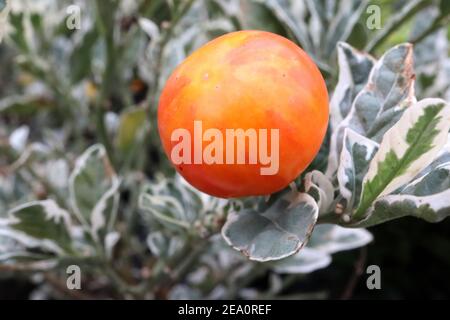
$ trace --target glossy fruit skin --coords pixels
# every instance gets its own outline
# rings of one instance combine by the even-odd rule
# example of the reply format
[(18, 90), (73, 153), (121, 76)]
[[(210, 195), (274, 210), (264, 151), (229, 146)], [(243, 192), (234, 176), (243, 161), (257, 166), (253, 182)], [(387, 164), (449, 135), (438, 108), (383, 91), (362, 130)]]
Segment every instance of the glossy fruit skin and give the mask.
[(175, 166), (176, 170), (191, 184), (200, 190), (214, 196), (226, 198), (269, 194), (281, 190), (302, 173), (318, 153), (327, 129), (329, 113), (328, 104), (328, 94), (324, 80), (316, 65), (306, 53), (290, 40), (272, 33), (260, 31), (239, 31), (226, 34), (211, 41), (197, 50), (183, 61), (173, 72), (167, 81), (161, 95), (158, 110), (158, 129), (165, 152), (170, 159), (171, 151), (176, 143), (171, 141), (171, 133), (178, 128), (187, 128), (194, 137), (193, 124), (194, 120), (202, 120), (204, 129), (217, 128), (223, 132), (228, 128), (243, 129), (256, 128), (279, 129), (279, 169), (276, 175), (260, 175), (261, 164), (184, 164)]

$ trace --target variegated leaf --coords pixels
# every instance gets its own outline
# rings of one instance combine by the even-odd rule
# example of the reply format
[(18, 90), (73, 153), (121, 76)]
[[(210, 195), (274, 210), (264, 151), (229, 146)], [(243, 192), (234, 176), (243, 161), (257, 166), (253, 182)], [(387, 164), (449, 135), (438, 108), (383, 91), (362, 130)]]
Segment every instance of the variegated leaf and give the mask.
[(322, 215), (328, 213), (333, 202), (334, 198), (334, 187), (331, 181), (320, 171), (315, 170), (310, 172), (305, 175), (304, 183), (305, 187), (305, 191), (314, 198), (317, 203), (319, 207), (319, 215)]
[[(143, 217), (147, 220), (153, 217), (166, 225), (188, 228), (196, 221), (209, 214), (216, 214), (225, 215), (229, 201), (210, 196), (201, 192), (194, 188), (180, 176), (176, 175), (174, 179), (169, 179), (162, 177), (158, 177), (158, 181), (147, 185), (142, 192), (139, 199), (139, 205), (144, 214)], [(144, 213), (151, 213), (150, 217)]]
[(438, 167), (416, 181), (414, 181), (398, 194), (392, 194), (380, 197), (375, 202), (367, 219), (366, 219), (355, 225), (365, 227), (382, 223), (391, 220), (406, 216), (412, 216), (424, 219), (429, 222), (439, 222), (450, 215), (450, 164)]
[(437, 156), (433, 162), (420, 171), (420, 173), (414, 177), (414, 181), (418, 180), (419, 179), (427, 174), (433, 170), (434, 170), (439, 167), (446, 165), (450, 162), (450, 132), (447, 136), (447, 142), (439, 152)]
[(339, 78), (330, 102), (330, 116), (332, 128), (336, 128), (339, 124), (347, 115), (350, 110), (352, 104), (355, 97), (362, 89), (367, 82), (370, 73), (375, 62), (375, 59), (368, 54), (358, 51), (346, 43), (340, 42), (337, 47), (339, 70)]
[(316, 227), (311, 237), (307, 247), (319, 251), (329, 254), (331, 254), (342, 251), (350, 250), (365, 246), (373, 240), (371, 233), (364, 229), (358, 229), (346, 228), (330, 224), (318, 224)]
[(378, 151), (371, 162), (363, 183), (363, 189), (360, 203), (354, 215), (354, 219), (360, 219), (364, 217), (374, 201), (379, 197), (389, 194), (409, 182), (423, 169), (433, 161), (446, 142), (450, 126), (450, 106), (440, 99), (424, 99), (408, 109), (403, 115), (399, 122), (394, 125), (385, 135)]
[(379, 142), (386, 131), (399, 119), (405, 108), (409, 106), (415, 101), (414, 92), (414, 78), (412, 58), (412, 46), (409, 44), (403, 44), (395, 47), (386, 52), (375, 65), (370, 73), (369, 80), (365, 87), (356, 97), (353, 102), (350, 112), (333, 133), (331, 138), (329, 159), (326, 174), (332, 177), (336, 172), (338, 165), (338, 156), (342, 148), (343, 137), (345, 128), (350, 128), (360, 134)]
[(119, 196), (117, 191), (120, 185), (120, 181), (110, 163), (103, 145), (97, 144), (87, 149), (77, 160), (73, 171), (69, 179), (69, 187), (71, 204), (73, 209), (81, 223), (91, 231), (95, 238), (98, 234), (102, 239), (111, 230), (116, 218)]
[(340, 193), (345, 200), (345, 207), (351, 211), (355, 205), (359, 203), (361, 192), (363, 179), (367, 172), (370, 162), (378, 149), (379, 144), (357, 133), (351, 129), (347, 128), (345, 129), (343, 146), (340, 157), (339, 165), (337, 173), (337, 177)]
[(192, 221), (187, 220), (183, 206), (183, 204), (175, 197), (171, 195), (154, 195), (147, 193), (141, 193), (139, 200), (139, 206), (142, 211), (151, 213), (155, 218), (165, 225), (181, 227), (184, 228), (189, 229), (191, 225)]
[(52, 200), (30, 202), (12, 209), (8, 214), (8, 218), (4, 220), (0, 224), (0, 235), (13, 239), (28, 248), (34, 248), (38, 247), (60, 255), (72, 252), (72, 238), (70, 228), (70, 217), (68, 212), (60, 207)]
[(318, 206), (312, 197), (304, 193), (291, 192), (278, 199), (268, 208), (262, 212), (256, 212), (247, 208), (239, 212), (231, 213), (222, 229), (222, 235), (228, 244), (240, 251), (251, 260), (262, 261), (278, 260), (292, 255), (299, 251), (305, 244), (310, 236), (316, 222), (318, 215)]
[(372, 241), (373, 237), (366, 229), (358, 229), (344, 228), (336, 225), (328, 224), (321, 224), (316, 226), (310, 239), (306, 247), (296, 254), (292, 256), (273, 263), (273, 268), (275, 272), (282, 273), (309, 273), (319, 269), (327, 267), (331, 262), (331, 255), (337, 252), (354, 249), (365, 246)]
[(330, 265), (332, 260), (331, 256), (324, 252), (306, 247), (301, 250), (301, 251), (294, 255), (289, 257), (273, 263), (273, 270), (278, 273), (285, 274), (307, 274), (317, 270), (325, 268)]
[(156, 231), (158, 232), (153, 232), (148, 235), (147, 239), (147, 243), (148, 247), (154, 256), (159, 258), (164, 259), (171, 257), (178, 252), (183, 248), (184, 243), (183, 238), (172, 235), (166, 235), (162, 232)]
[[(28, 270), (36, 270), (49, 269), (55, 267), (58, 262), (54, 253), (49, 252), (33, 252), (27, 249), (34, 249), (34, 247), (27, 248), (12, 238), (0, 234), (0, 265), (13, 265), (16, 270), (20, 270), (22, 268)], [(41, 247), (40, 250), (45, 249)]]

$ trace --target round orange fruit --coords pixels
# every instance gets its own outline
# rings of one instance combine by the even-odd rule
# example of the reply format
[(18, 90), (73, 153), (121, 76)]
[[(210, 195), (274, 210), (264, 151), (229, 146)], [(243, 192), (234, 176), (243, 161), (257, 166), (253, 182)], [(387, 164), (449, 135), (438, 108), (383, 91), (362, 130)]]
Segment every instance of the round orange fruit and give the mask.
[(158, 129), (165, 152), (176, 169), (191, 185), (208, 194), (226, 198), (268, 194), (281, 190), (302, 173), (318, 153), (328, 126), (328, 94), (324, 80), (316, 65), (304, 51), (288, 39), (272, 33), (260, 31), (240, 31), (226, 34), (211, 41), (195, 51), (176, 68), (167, 81), (160, 97), (158, 112)]

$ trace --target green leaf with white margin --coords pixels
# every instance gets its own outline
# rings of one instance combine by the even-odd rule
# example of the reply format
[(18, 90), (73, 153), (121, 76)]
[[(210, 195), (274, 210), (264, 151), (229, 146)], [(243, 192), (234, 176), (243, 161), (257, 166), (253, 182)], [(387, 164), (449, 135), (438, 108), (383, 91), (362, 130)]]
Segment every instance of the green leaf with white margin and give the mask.
[(84, 227), (89, 230), (94, 238), (99, 237), (103, 239), (112, 229), (116, 219), (119, 197), (118, 191), (120, 181), (110, 163), (103, 145), (97, 144), (87, 149), (77, 160), (73, 171), (69, 179), (69, 188), (71, 205), (77, 217)]
[(147, 237), (147, 245), (153, 255), (161, 259), (166, 259), (171, 257), (180, 252), (184, 245), (184, 241), (181, 237), (172, 235), (165, 235), (163, 232), (157, 231), (155, 232), (151, 232)]
[(333, 132), (330, 143), (330, 152), (326, 174), (331, 177), (335, 174), (338, 166), (338, 156), (342, 148), (343, 139), (345, 128), (350, 128), (360, 134), (379, 142), (386, 131), (397, 122), (406, 107), (415, 102), (414, 91), (413, 52), (411, 44), (403, 44), (395, 47), (386, 52), (375, 65), (370, 74), (368, 82), (362, 91), (358, 94), (354, 100), (350, 111), (346, 117)]
[(139, 200), (139, 208), (144, 211), (149, 213), (163, 224), (170, 227), (179, 227), (189, 229), (191, 225), (191, 223), (185, 219), (185, 214), (182, 203), (178, 199), (173, 196), (169, 195), (154, 195), (147, 193), (141, 193)]
[(281, 197), (263, 212), (256, 212), (250, 209), (244, 209), (239, 212), (234, 212), (228, 215), (228, 219), (222, 229), (222, 235), (226, 242), (235, 249), (240, 251), (251, 260), (259, 261), (261, 262), (281, 259), (292, 255), (299, 251), (305, 244), (312, 232), (318, 216), (318, 206), (312, 197), (305, 193), (290, 192)]
[(358, 205), (361, 193), (363, 180), (369, 167), (370, 162), (378, 149), (379, 144), (357, 133), (349, 128), (345, 129), (343, 146), (340, 157), (339, 165), (337, 173), (337, 177), (340, 193), (345, 200), (345, 205), (346, 211), (352, 211), (354, 206)]
[(332, 224), (321, 224), (316, 226), (310, 239), (306, 247), (296, 254), (287, 258), (273, 263), (273, 268), (275, 272), (282, 273), (309, 273), (327, 267), (332, 261), (331, 255), (338, 252), (343, 251), (350, 250), (365, 246), (373, 240), (372, 234), (364, 229), (355, 229), (345, 228)]
[[(447, 141), (443, 148), (440, 151), (438, 155), (429, 166), (425, 167), (418, 175), (414, 177), (414, 180), (417, 180), (439, 167), (446, 165), (450, 162), (450, 132), (447, 137)], [(402, 189), (402, 191), (406, 190), (407, 189)]]
[(326, 213), (330, 211), (334, 198), (334, 187), (332, 183), (326, 175), (319, 171), (315, 170), (307, 173), (304, 180), (305, 192), (312, 196), (317, 203), (319, 208), (319, 216)]
[(344, 42), (340, 42), (337, 46), (339, 70), (339, 75), (338, 82), (333, 93), (330, 103), (330, 118), (332, 128), (336, 128), (339, 124), (347, 115), (351, 108), (353, 101), (356, 96), (367, 82), (368, 78), (373, 66), (376, 62), (374, 58), (368, 54), (359, 51)]
[(332, 224), (321, 224), (316, 226), (314, 231), (308, 243), (307, 248), (313, 249), (319, 251), (329, 254), (333, 254), (342, 251), (352, 250), (366, 245), (372, 241), (373, 237), (371, 233), (364, 229), (358, 229), (346, 228)]
[(38, 252), (32, 252), (12, 238), (6, 236), (0, 235), (0, 264), (5, 266), (10, 265), (16, 270), (47, 270), (54, 267), (59, 263), (54, 253), (46, 252), (36, 253)]
[(197, 218), (200, 213), (204, 211), (204, 205), (200, 193), (195, 190), (186, 183), (178, 175), (173, 179), (168, 179), (162, 176), (157, 176), (157, 181), (144, 187), (139, 199), (139, 207), (145, 212), (149, 212), (155, 218), (165, 225), (171, 227), (175, 226), (185, 228), (189, 228)]
[(424, 219), (429, 222), (438, 222), (450, 215), (450, 152), (447, 148), (446, 152), (436, 159), (431, 165), (426, 168), (410, 183), (393, 194), (380, 197), (375, 202), (370, 216), (366, 219), (358, 223), (357, 226), (370, 226), (382, 223), (391, 220), (406, 216), (412, 216)]
[(64, 255), (73, 251), (72, 245), (71, 226), (70, 216), (68, 212), (60, 207), (52, 200), (46, 200), (42, 201), (36, 201), (27, 203), (17, 207), (8, 212), (8, 218), (0, 221), (0, 235), (13, 239), (28, 248), (41, 248), (60, 255)]
[(290, 257), (275, 262), (272, 267), (275, 272), (283, 274), (307, 274), (317, 270), (325, 268), (331, 264), (332, 260), (331, 256), (324, 252), (320, 251), (306, 247), (301, 250), (301, 251), (294, 255)]
[[(228, 209), (229, 201), (210, 196), (197, 190), (185, 181), (181, 176), (177, 174), (174, 179), (168, 179), (158, 175), (156, 183), (148, 184), (141, 193), (139, 200), (139, 207), (145, 212), (151, 213), (151, 217), (154, 217), (167, 226), (173, 227), (174, 226), (185, 228), (190, 228), (196, 220), (199, 220), (209, 214), (224, 216)], [(148, 219), (149, 215), (144, 215), (143, 218)]]
[(407, 109), (401, 118), (385, 135), (378, 151), (371, 162), (363, 183), (363, 189), (360, 203), (353, 216), (355, 220), (363, 218), (367, 214), (369, 209), (377, 198), (391, 193), (413, 179), (418, 173), (432, 162), (446, 143), (450, 125), (450, 106), (440, 99), (424, 99)]

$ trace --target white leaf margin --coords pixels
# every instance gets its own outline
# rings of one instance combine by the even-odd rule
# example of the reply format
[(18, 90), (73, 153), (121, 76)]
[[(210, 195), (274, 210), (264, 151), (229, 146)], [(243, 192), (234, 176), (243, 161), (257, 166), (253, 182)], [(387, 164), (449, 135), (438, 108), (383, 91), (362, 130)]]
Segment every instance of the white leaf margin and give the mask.
[[(346, 128), (344, 134), (344, 138), (342, 151), (341, 151), (339, 164), (337, 172), (337, 178), (340, 192), (343, 198), (347, 200), (347, 207), (353, 207), (353, 195), (354, 191), (349, 190), (345, 185), (350, 182), (346, 173), (346, 169), (353, 167), (354, 163), (352, 154), (349, 151), (346, 146), (347, 138), (352, 147), (356, 144), (364, 145), (367, 149), (367, 155), (370, 156), (375, 150), (379, 148), (379, 144), (374, 141), (359, 134), (350, 128)], [(367, 157), (365, 160), (369, 160)]]
[[(286, 253), (286, 254), (275, 257), (277, 258), (269, 257), (264, 259), (260, 258), (255, 258), (251, 256), (247, 256), (249, 260), (260, 262), (277, 261), (293, 255), (297, 253), (305, 247), (312, 233), (318, 217), (319, 208), (316, 202), (313, 197), (306, 193), (292, 193), (290, 196), (294, 198), (288, 208), (291, 208), (296, 206), (303, 202), (312, 207), (315, 212), (315, 216), (314, 221), (310, 224), (312, 225), (311, 229), (307, 234), (306, 238), (302, 241), (301, 245), (297, 247), (295, 251)], [(228, 216), (226, 221), (221, 230), (221, 234), (226, 243), (234, 249), (242, 253), (242, 249), (234, 245), (231, 239), (226, 235), (226, 231), (228, 227), (239, 219), (239, 214), (236, 212), (231, 212)]]
[[(373, 91), (374, 85), (374, 78), (382, 67), (384, 66), (387, 54), (402, 47), (406, 47), (408, 51), (406, 59), (411, 65), (410, 73), (413, 73), (412, 65), (413, 53), (413, 49), (412, 45), (408, 43), (400, 44), (386, 51), (380, 59), (375, 63), (370, 72), (367, 83), (364, 87), (355, 97), (353, 101), (349, 112), (345, 118), (340, 122), (338, 128), (333, 128), (333, 132), (330, 139), (330, 151), (328, 159), (328, 165), (326, 169), (325, 175), (332, 177), (336, 172), (338, 168), (338, 159), (340, 151), (338, 147), (340, 134), (340, 129), (352, 126), (352, 120), (355, 119), (356, 105), (364, 94), (369, 91)], [(414, 77), (412, 78), (407, 97), (396, 107), (401, 108), (405, 108), (416, 102), (414, 83), (415, 83)]]
[(368, 171), (363, 181), (363, 188), (366, 183), (374, 178), (378, 172), (378, 165), (385, 160), (386, 154), (393, 150), (399, 159), (401, 159), (410, 146), (406, 141), (406, 136), (409, 130), (417, 121), (419, 117), (423, 115), (426, 107), (430, 105), (445, 104), (444, 108), (439, 113), (441, 117), (436, 128), (439, 132), (435, 137), (433, 141), (433, 147), (415, 160), (409, 166), (405, 173), (394, 178), (378, 196), (382, 196), (390, 193), (410, 181), (424, 168), (432, 162), (447, 142), (450, 125), (450, 105), (441, 99), (435, 98), (428, 98), (420, 101), (408, 108), (406, 110), (398, 122), (386, 132), (380, 145), (379, 149), (370, 163)]
[[(307, 274), (317, 270), (325, 268), (331, 264), (332, 260), (331, 256), (321, 251), (305, 247), (301, 251), (294, 255), (278, 262), (274, 264), (273, 269), (276, 272), (282, 274)], [(291, 261), (285, 261), (289, 259)]]
[[(351, 250), (362, 247), (368, 244), (373, 241), (373, 236), (370, 232), (363, 228), (347, 228), (336, 225), (334, 225), (330, 235), (330, 241), (324, 242), (323, 244), (311, 247), (316, 250), (322, 251), (328, 254), (333, 254), (338, 252)], [(353, 237), (357, 239), (357, 241), (347, 242), (340, 241), (347, 237)]]
[(305, 191), (307, 192), (313, 187), (317, 188), (320, 197), (317, 204), (319, 208), (319, 216), (325, 214), (329, 212), (333, 203), (334, 197), (334, 187), (332, 183), (327, 176), (325, 176), (322, 172), (317, 170), (312, 170), (314, 171), (308, 172), (305, 176), (304, 181)]
[(10, 238), (29, 248), (37, 248), (39, 247), (44, 248), (59, 255), (64, 255), (64, 250), (54, 241), (47, 239), (38, 239), (27, 234), (21, 231), (9, 228), (9, 225), (20, 222), (21, 221), (14, 216), (14, 213), (33, 206), (40, 206), (44, 208), (44, 211), (48, 220), (52, 220), (58, 223), (62, 221), (65, 225), (70, 235), (72, 223), (71, 225), (70, 215), (67, 211), (61, 208), (52, 200), (44, 200), (40, 201), (33, 201), (17, 206), (8, 212), (8, 218), (0, 219), (0, 235)]
[(115, 173), (111, 177), (111, 186), (101, 197), (94, 207), (91, 213), (91, 221), (87, 222), (77, 204), (75, 191), (74, 188), (76, 178), (81, 172), (86, 165), (87, 162), (94, 152), (99, 151), (99, 158), (107, 157), (107, 153), (105, 147), (101, 144), (95, 144), (90, 147), (76, 160), (74, 168), (69, 177), (69, 201), (74, 213), (77, 218), (85, 227), (90, 229), (94, 237), (97, 237), (97, 231), (106, 225), (106, 221), (103, 215), (103, 212), (107, 205), (109, 198), (114, 197), (113, 201), (114, 201), (111, 215), (110, 224), (106, 227), (110, 230), (117, 214), (118, 204), (118, 198), (115, 194), (119, 187), (121, 182)]
[[(339, 74), (338, 78), (338, 82), (336, 86), (330, 101), (330, 115), (332, 128), (337, 128), (339, 123), (344, 120), (339, 106), (340, 102), (344, 99), (345, 94), (348, 89), (355, 85), (351, 72), (350, 66), (344, 50), (345, 49), (355, 52), (356, 50), (348, 44), (344, 42), (338, 42), (337, 50), (338, 56)], [(359, 62), (364, 60), (362, 59), (367, 59), (371, 61), (374, 66), (377, 60), (370, 55), (362, 52), (358, 52), (354, 56)]]

